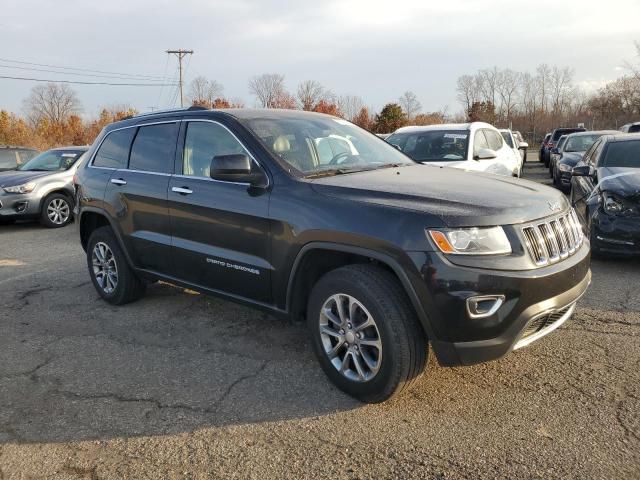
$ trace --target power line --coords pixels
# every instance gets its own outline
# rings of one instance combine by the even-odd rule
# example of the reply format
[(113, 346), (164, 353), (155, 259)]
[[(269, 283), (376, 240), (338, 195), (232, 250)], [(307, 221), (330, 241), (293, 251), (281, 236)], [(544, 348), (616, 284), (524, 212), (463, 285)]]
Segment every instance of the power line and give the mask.
[[(30, 67), (24, 67), (0, 64), (0, 68), (4, 68), (24, 70), (59, 74), (64, 75), (70, 75), (86, 77), (108, 78), (126, 80), (130, 80), (135, 79), (131, 77), (111, 75), (69, 72), (62, 72), (55, 70), (45, 69)], [(159, 82), (163, 80), (158, 79)]]
[(96, 85), (119, 86), (137, 86), (152, 87), (175, 86), (176, 84), (147, 83), (123, 83), (101, 82), (78, 81), (70, 80), (61, 80), (43, 79), (27, 77), (21, 77), (0, 75), (0, 79), (9, 79), (27, 81), (45, 82), (54, 83), (80, 84), (85, 85)]
[(166, 53), (169, 54), (174, 54), (177, 56), (179, 64), (179, 79), (180, 101), (180, 106), (183, 107), (184, 100), (183, 93), (183, 81), (182, 62), (183, 58), (187, 55), (192, 55), (194, 50), (188, 50), (178, 49), (176, 50), (167, 50)]
[(36, 66), (53, 68), (65, 70), (71, 70), (94, 73), (107, 74), (117, 75), (131, 77), (135, 77), (143, 79), (160, 79), (161, 77), (157, 75), (129, 74), (127, 73), (104, 71), (76, 67), (58, 66), (50, 64), (46, 64), (30, 62), (21, 61), (3, 58), (0, 58), (0, 62), (1, 61), (8, 63), (15, 63), (19, 64)]

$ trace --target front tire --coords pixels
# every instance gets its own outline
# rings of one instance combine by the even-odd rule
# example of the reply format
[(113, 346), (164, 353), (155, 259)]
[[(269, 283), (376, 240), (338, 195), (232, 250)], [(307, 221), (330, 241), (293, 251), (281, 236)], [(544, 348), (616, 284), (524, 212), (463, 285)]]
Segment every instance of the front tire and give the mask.
[(71, 222), (72, 218), (72, 210), (73, 208), (71, 200), (66, 195), (59, 193), (55, 193), (47, 196), (42, 204), (41, 218), (40, 219), (42, 225), (48, 228), (60, 228), (65, 226)]
[(399, 282), (391, 273), (377, 266), (359, 264), (342, 267), (325, 274), (313, 288), (308, 302), (307, 321), (314, 350), (325, 373), (336, 386), (350, 395), (364, 402), (376, 403), (390, 399), (408, 387), (423, 372), (427, 356), (426, 336), (418, 322), (416, 314)]
[(92, 232), (87, 245), (87, 264), (92, 283), (102, 298), (111, 304), (120, 305), (134, 301), (142, 297), (146, 289), (146, 285), (134, 272), (128, 264), (124, 254), (113, 232), (110, 227), (100, 227)]

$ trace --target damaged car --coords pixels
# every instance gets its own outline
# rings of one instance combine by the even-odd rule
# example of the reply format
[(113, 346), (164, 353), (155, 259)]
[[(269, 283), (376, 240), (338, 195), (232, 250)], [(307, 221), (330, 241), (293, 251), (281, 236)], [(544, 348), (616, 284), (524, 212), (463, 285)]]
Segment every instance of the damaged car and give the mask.
[(586, 234), (590, 237), (593, 254), (636, 255), (640, 254), (640, 134), (603, 135), (594, 143), (572, 170), (572, 180), (571, 201), (580, 219)]

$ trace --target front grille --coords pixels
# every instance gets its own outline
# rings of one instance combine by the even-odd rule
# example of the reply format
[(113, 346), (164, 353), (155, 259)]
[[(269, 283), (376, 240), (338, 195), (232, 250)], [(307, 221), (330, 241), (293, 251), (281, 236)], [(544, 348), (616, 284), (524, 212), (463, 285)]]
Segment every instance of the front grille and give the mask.
[(530, 256), (537, 266), (541, 266), (556, 262), (566, 258), (577, 251), (585, 238), (578, 219), (573, 208), (569, 213), (543, 222), (525, 226), (522, 230), (527, 250)]
[(543, 314), (530, 320), (523, 332), (520, 338), (524, 339), (552, 325), (563, 317), (573, 306), (573, 304), (566, 306), (566, 307)]

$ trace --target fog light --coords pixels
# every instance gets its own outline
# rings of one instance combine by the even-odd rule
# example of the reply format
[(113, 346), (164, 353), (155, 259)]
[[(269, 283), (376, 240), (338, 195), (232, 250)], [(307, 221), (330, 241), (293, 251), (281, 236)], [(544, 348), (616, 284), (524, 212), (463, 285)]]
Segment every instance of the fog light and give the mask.
[(473, 319), (477, 319), (489, 317), (496, 313), (503, 304), (505, 300), (505, 295), (485, 295), (481, 296), (477, 296), (466, 298), (466, 307), (469, 318)]
[(29, 202), (24, 201), (22, 202), (16, 203), (14, 206), (15, 211), (18, 213), (22, 213), (27, 209), (28, 203)]

